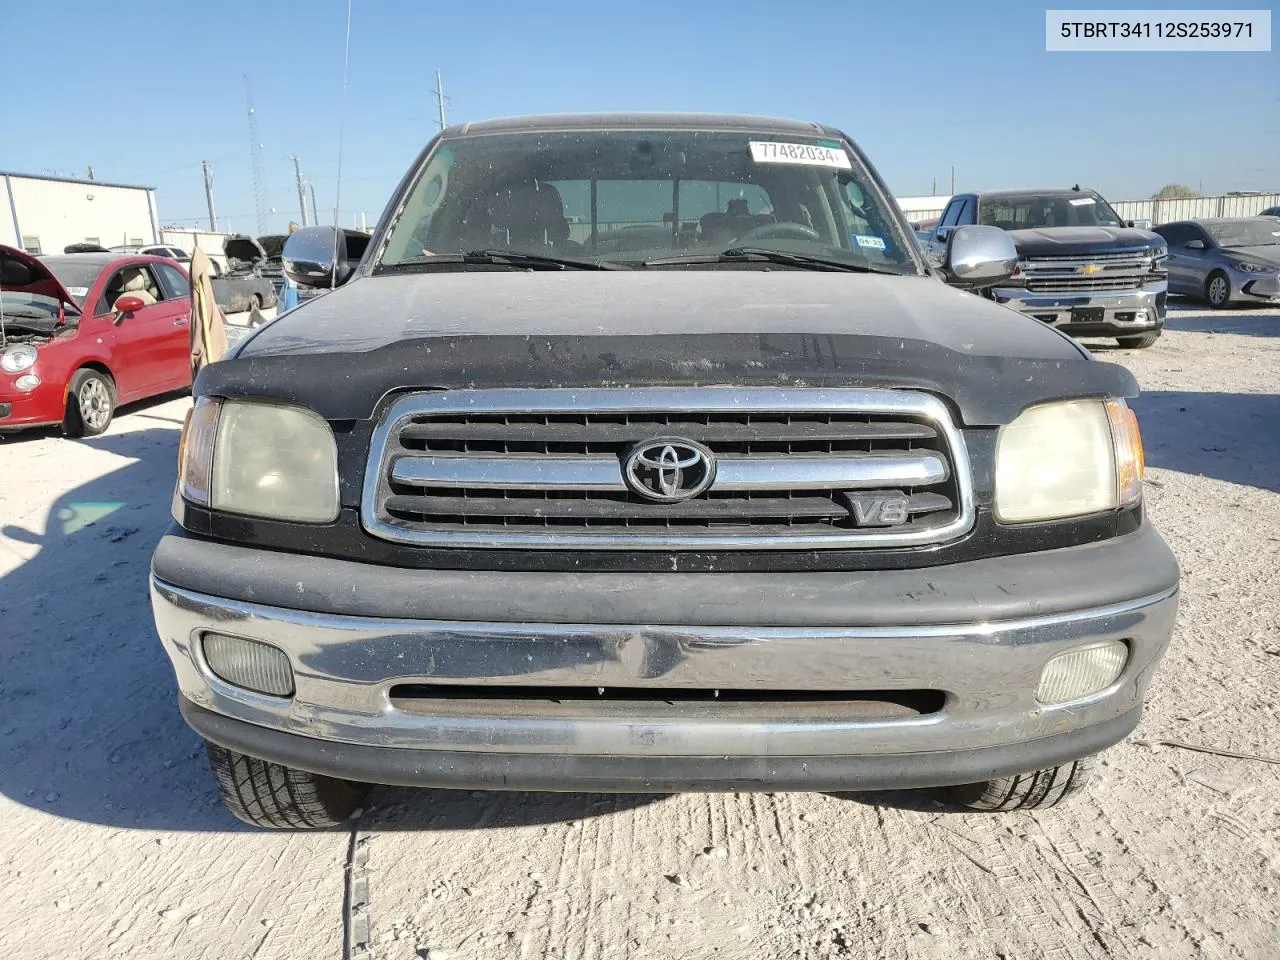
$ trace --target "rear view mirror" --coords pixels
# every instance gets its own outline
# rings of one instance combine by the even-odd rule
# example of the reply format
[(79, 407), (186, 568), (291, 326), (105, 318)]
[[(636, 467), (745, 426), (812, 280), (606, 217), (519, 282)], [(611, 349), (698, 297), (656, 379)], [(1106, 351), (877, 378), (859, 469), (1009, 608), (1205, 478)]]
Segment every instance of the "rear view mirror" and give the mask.
[(1198, 239), (1194, 239), (1189, 241), (1185, 244), (1185, 248), (1195, 250), (1201, 250), (1205, 249), (1205, 244), (1203, 240)]
[(948, 282), (954, 285), (972, 289), (990, 287), (1010, 278), (1017, 266), (1018, 256), (1014, 242), (1006, 232), (996, 227), (980, 225), (968, 225), (952, 229), (941, 269)]
[(125, 294), (116, 299), (114, 305), (114, 309), (117, 314), (129, 314), (134, 313), (143, 309), (145, 305), (144, 301), (140, 298), (134, 295)]
[(284, 245), (282, 253), (282, 265), (285, 272), (296, 285), (311, 287), (329, 287), (343, 284), (350, 278), (364, 253), (370, 238), (359, 231), (342, 230), (332, 226), (305, 227), (290, 235)]

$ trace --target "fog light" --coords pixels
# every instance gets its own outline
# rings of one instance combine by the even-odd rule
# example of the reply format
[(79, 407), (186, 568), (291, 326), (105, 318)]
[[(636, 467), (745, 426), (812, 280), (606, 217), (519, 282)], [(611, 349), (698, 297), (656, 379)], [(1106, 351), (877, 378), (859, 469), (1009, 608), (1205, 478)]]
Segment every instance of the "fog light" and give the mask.
[(1038, 701), (1045, 704), (1055, 704), (1077, 699), (1105, 689), (1119, 677), (1128, 659), (1128, 649), (1125, 641), (1109, 640), (1077, 648), (1054, 657), (1045, 665), (1035, 694)]
[(277, 647), (265, 643), (214, 633), (204, 633), (202, 643), (205, 660), (212, 672), (226, 682), (255, 692), (281, 697), (291, 696), (294, 691), (293, 673), (287, 655)]
[(15, 382), (15, 387), (19, 390), (26, 392), (30, 392), (40, 385), (41, 381), (39, 377), (33, 374), (27, 374), (17, 378)]

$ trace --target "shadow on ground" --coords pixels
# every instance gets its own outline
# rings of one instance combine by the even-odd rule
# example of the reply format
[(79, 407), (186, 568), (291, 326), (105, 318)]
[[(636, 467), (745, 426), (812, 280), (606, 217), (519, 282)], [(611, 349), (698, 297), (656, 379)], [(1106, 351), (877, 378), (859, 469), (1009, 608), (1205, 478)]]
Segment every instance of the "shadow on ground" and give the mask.
[(1280, 337), (1280, 316), (1273, 312), (1263, 315), (1228, 309), (1219, 311), (1182, 311), (1170, 312), (1166, 319), (1165, 329), (1170, 331), (1214, 333), (1260, 337)]
[(1149, 391), (1132, 402), (1141, 423), (1147, 465), (1280, 492), (1280, 394), (1203, 393), (1174, 391)]
[[(225, 811), (217, 795), (200, 740), (181, 720), (172, 670), (156, 636), (149, 607), (147, 578), (151, 551), (168, 524), (178, 436), (170, 418), (142, 406), (131, 413), (135, 424), (147, 417), (167, 424), (69, 443), (81, 443), (126, 459), (128, 464), (81, 485), (55, 500), (41, 530), (6, 524), (0, 536), (40, 548), (31, 559), (0, 579), (0, 795), (54, 815), (115, 827), (188, 831), (249, 830)], [(379, 830), (458, 829), (513, 826), (575, 820), (653, 802), (654, 796), (609, 797), (580, 794), (485, 793), (479, 797), (465, 791), (409, 790), (379, 787), (370, 795), (370, 805), (396, 815), (379, 815)]]

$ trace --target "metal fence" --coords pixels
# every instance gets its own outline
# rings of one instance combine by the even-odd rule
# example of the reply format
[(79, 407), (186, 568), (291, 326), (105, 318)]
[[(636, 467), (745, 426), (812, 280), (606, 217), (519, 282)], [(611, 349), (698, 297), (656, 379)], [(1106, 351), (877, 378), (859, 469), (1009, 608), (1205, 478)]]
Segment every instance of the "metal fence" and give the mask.
[[(1255, 217), (1261, 210), (1280, 205), (1280, 193), (1265, 194), (1208, 196), (1180, 199), (1147, 199), (1110, 202), (1120, 218), (1157, 225), (1179, 220), (1222, 217)], [(913, 223), (939, 218), (944, 211), (943, 207), (935, 210), (913, 210), (906, 212), (907, 219)]]

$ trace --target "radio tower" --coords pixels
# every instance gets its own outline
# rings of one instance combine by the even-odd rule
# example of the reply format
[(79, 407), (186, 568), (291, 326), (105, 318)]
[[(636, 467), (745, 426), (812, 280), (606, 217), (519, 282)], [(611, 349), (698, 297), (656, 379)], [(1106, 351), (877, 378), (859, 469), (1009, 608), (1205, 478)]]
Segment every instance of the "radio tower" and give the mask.
[(249, 75), (245, 72), (244, 77), (246, 93), (248, 128), (249, 133), (257, 233), (261, 236), (269, 231), (268, 221), (269, 211), (266, 197), (265, 178), (262, 156), (262, 145), (260, 141)]

